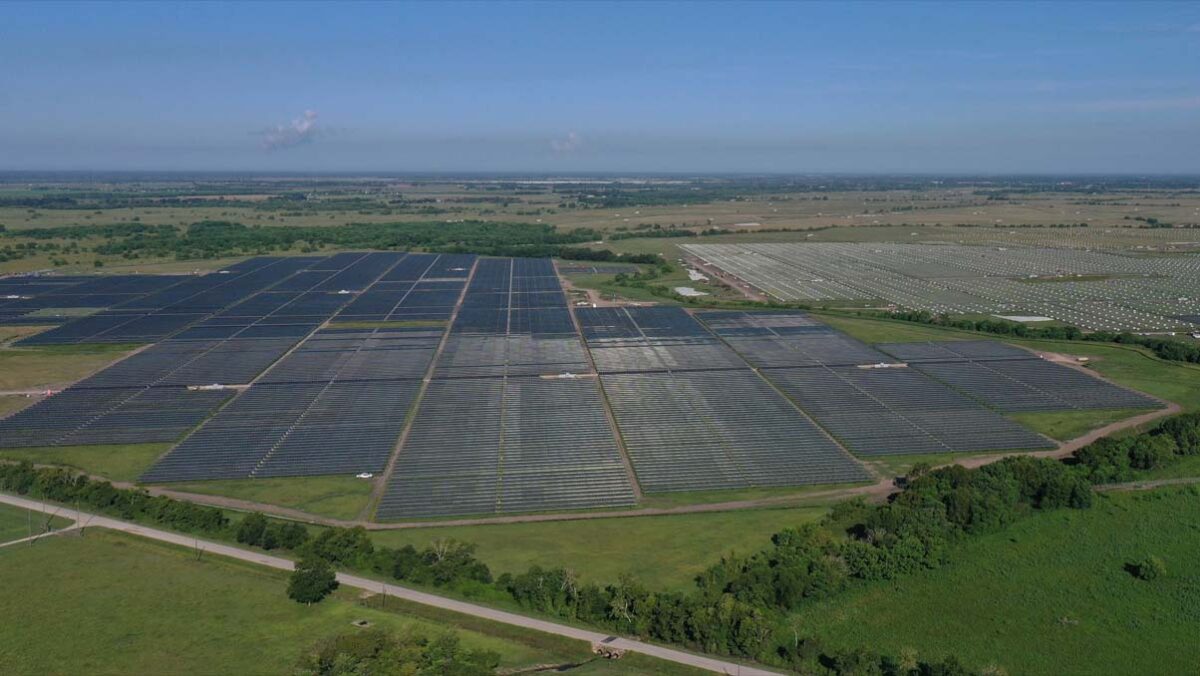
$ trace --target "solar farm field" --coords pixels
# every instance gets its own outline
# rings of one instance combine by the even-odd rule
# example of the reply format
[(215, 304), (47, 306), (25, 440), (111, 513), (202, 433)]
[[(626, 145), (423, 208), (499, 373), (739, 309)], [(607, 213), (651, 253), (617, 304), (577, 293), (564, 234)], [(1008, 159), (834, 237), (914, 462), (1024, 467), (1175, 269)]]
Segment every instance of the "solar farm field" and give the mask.
[[(889, 456), (1048, 449), (1057, 444), (1004, 414), (1155, 407), (1159, 402), (1000, 343), (978, 342), (867, 345), (800, 311), (688, 311), (679, 307), (570, 307), (551, 260), (389, 252), (349, 252), (326, 256), (253, 258), (212, 274), (131, 285), (142, 291), (23, 339), (28, 346), (69, 343), (72, 349), (130, 341), (150, 344), (56, 394), (0, 420), (0, 447), (32, 458), (61, 449), (167, 448), (140, 477), (144, 484), (169, 484), (361, 476), (373, 488), (362, 513), (381, 522), (636, 507), (645, 497), (702, 495), (872, 481), (864, 461)], [(138, 314), (126, 323), (100, 328), (94, 318)], [(65, 278), (53, 277), (42, 286), (72, 288)]]
[(1155, 256), (1073, 249), (1007, 245), (975, 246), (940, 244), (810, 242), (790, 243), (683, 245), (682, 249), (779, 299), (786, 301), (884, 303), (937, 313), (976, 314), (1024, 318), (1047, 318), (1088, 329), (1133, 332), (1195, 330), (1200, 309), (1200, 259), (1189, 256)]

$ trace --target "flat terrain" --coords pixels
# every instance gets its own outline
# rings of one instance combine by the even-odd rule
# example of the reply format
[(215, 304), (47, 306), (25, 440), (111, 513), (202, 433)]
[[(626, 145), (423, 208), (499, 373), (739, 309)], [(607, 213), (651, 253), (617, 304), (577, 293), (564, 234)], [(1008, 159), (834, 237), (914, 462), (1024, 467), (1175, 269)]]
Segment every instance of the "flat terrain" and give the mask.
[(1057, 441), (1065, 441), (1081, 436), (1094, 429), (1135, 416), (1146, 411), (1139, 409), (1119, 409), (1115, 410), (1097, 410), (1019, 413), (1010, 413), (1009, 417)]
[[(1200, 609), (1197, 597), (1200, 562), (1193, 554), (1200, 546), (1200, 491), (1175, 488), (1142, 493), (1103, 495), (1090, 510), (1066, 510), (1037, 514), (997, 534), (970, 541), (947, 567), (888, 583), (871, 584), (826, 603), (816, 603), (799, 613), (800, 624), (834, 647), (868, 646), (892, 654), (909, 647), (928, 657), (953, 653), (968, 665), (998, 664), (1012, 674), (1194, 673), (1200, 666), (1196, 651), (1179, 649), (1194, 642)], [(1168, 574), (1151, 582), (1134, 579), (1124, 565), (1148, 554), (1164, 560)]]
[[(81, 669), (94, 674), (139, 673), (201, 674), (246, 672), (249, 664), (259, 674), (289, 674), (301, 652), (323, 637), (352, 630), (351, 621), (362, 620), (397, 631), (410, 627), (430, 636), (452, 629), (446, 624), (364, 607), (349, 590), (312, 607), (298, 604), (285, 597), (286, 575), (212, 556), (195, 559), (191, 552), (117, 533), (92, 529), (83, 538), (67, 535), (38, 542), (35, 546), (0, 550), (7, 583), (0, 592), (0, 607), (20, 609), (21, 622), (9, 622), (0, 640), (0, 656), (11, 674), (78, 673)], [(513, 668), (587, 660), (586, 646), (566, 650), (531, 646), (476, 631), (456, 629), (467, 647), (499, 651), (503, 666)], [(617, 673), (607, 667), (581, 673)], [(649, 670), (640, 673), (687, 673)]]
[(47, 513), (35, 512), (8, 505), (0, 505), (0, 544), (27, 537), (32, 526), (33, 536), (43, 532), (47, 525), (52, 529), (59, 529), (70, 524), (72, 520), (55, 515), (56, 510), (52, 505)]
[(477, 556), (492, 568), (494, 574), (523, 572), (531, 565), (572, 568), (583, 580), (603, 584), (615, 582), (621, 574), (631, 574), (650, 589), (692, 589), (694, 576), (730, 552), (746, 553), (761, 548), (775, 532), (822, 518), (825, 507), (804, 508), (743, 510), (719, 513), (459, 527), (429, 528), (372, 532), (372, 539), (378, 544), (396, 547), (410, 544), (419, 549), (440, 538), (453, 538), (478, 545)]
[(28, 460), (33, 463), (62, 465), (115, 481), (132, 482), (161, 455), (169, 449), (171, 444), (153, 444), (101, 445), (37, 448), (17, 448), (0, 450), (0, 458), (11, 460)]
[(346, 476), (321, 476), (316, 477), (221, 480), (167, 484), (162, 487), (175, 491), (221, 496), (301, 510), (312, 514), (343, 520), (355, 520), (368, 502), (374, 482)]

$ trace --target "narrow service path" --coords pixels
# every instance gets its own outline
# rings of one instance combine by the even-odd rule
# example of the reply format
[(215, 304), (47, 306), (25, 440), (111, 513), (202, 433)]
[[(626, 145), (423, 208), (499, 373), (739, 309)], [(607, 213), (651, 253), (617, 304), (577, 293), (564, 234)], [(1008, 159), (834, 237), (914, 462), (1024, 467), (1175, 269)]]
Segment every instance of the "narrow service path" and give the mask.
[[(766, 670), (638, 641), (556, 623), (447, 598), (345, 573), (337, 573), (337, 579), (342, 585), (370, 592), (383, 593), (409, 601), (498, 622), (593, 643), (603, 642), (613, 648), (642, 654), (718, 673), (751, 676), (777, 674)], [(292, 560), (171, 532), (165, 531), (85, 512), (75, 512), (75, 524), (105, 528), (201, 551), (286, 571), (292, 571), (295, 564)], [(33, 510), (41, 509), (41, 502), (0, 493), (0, 503)], [(76, 511), (67, 509), (65, 515)]]
[(7, 547), (24, 543), (30, 543), (43, 538), (56, 535), (77, 529), (79, 527), (78, 522), (69, 526), (56, 530), (48, 531), (31, 536), (1, 543), (0, 548)]

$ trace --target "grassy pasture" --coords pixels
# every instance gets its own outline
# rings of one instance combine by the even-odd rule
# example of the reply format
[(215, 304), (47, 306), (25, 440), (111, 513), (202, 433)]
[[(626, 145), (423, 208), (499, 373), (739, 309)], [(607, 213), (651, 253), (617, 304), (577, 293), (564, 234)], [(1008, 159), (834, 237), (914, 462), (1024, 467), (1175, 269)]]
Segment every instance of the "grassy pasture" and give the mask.
[[(831, 646), (846, 647), (866, 646), (894, 654), (908, 647), (927, 657), (954, 654), (970, 665), (996, 664), (1015, 674), (1194, 673), (1200, 666), (1196, 651), (1180, 648), (1194, 644), (1198, 613), (1196, 580), (1200, 578), (1200, 560), (1193, 555), (1200, 546), (1200, 492), (1191, 488), (1101, 496), (1091, 509), (1039, 513), (999, 533), (967, 541), (948, 566), (891, 582), (870, 583), (828, 602), (815, 603), (796, 614), (801, 628)], [(1125, 569), (1126, 564), (1146, 555), (1159, 556), (1166, 564), (1166, 577), (1148, 582), (1135, 579)]]
[[(83, 538), (62, 536), (39, 542), (36, 546), (0, 549), (0, 565), (5, 569), (6, 583), (0, 591), (0, 604), (7, 628), (0, 637), (0, 655), (8, 673), (145, 673), (196, 674), (231, 673), (288, 674), (302, 652), (325, 636), (352, 630), (351, 621), (364, 619), (377, 626), (398, 631), (410, 627), (430, 636), (450, 629), (446, 624), (368, 608), (357, 603), (354, 590), (340, 590), (333, 598), (309, 607), (287, 599), (285, 573), (211, 556), (197, 560), (190, 551), (116, 533), (91, 528)], [(457, 630), (467, 647), (499, 651), (506, 668), (575, 661), (587, 653), (581, 643), (576, 650), (545, 650), (478, 631)]]
[(29, 536), (31, 524), (34, 535), (44, 531), (48, 525), (50, 529), (58, 529), (70, 525), (71, 519), (54, 515), (57, 510), (52, 505), (45, 514), (0, 503), (0, 543), (8, 542)]
[(160, 456), (168, 450), (172, 444), (156, 443), (150, 444), (102, 445), (0, 449), (0, 458), (10, 460), (27, 460), (34, 463), (60, 465), (73, 468), (92, 475), (101, 476), (112, 481), (133, 482)]
[(372, 531), (372, 538), (377, 544), (395, 547), (410, 544), (420, 549), (439, 538), (452, 538), (479, 545), (476, 553), (495, 573), (520, 572), (535, 564), (547, 567), (563, 566), (574, 569), (583, 580), (602, 584), (616, 581), (623, 572), (632, 574), (650, 589), (690, 590), (694, 576), (729, 552), (747, 553), (762, 548), (774, 532), (821, 518), (826, 510), (823, 506), (624, 518)]

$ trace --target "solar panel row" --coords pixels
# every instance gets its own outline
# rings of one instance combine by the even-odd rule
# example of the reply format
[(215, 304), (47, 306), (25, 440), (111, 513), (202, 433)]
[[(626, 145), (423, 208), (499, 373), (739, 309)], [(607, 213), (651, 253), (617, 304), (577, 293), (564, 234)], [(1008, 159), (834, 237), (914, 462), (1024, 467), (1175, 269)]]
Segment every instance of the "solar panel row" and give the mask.
[(303, 476), (383, 470), (404, 422), (406, 412), (419, 387), (419, 380), (380, 380), (314, 383), (259, 383), (250, 387), (176, 447), (142, 476), (144, 482), (159, 482), (261, 476)]
[(183, 276), (155, 275), (113, 275), (104, 277), (96, 276), (28, 276), (0, 278), (0, 324), (13, 325), (51, 324), (68, 321), (73, 315), (61, 312), (66, 309), (105, 308), (128, 302), (179, 283), (188, 278)]
[(913, 367), (997, 409), (1009, 412), (1066, 410), (1159, 408), (1161, 403), (1147, 396), (1118, 386), (1072, 368), (1046, 361), (1023, 349), (994, 341), (947, 341), (909, 344), (900, 343), (881, 345), (880, 348), (911, 363)]
[(599, 390), (592, 379), (507, 378), (433, 380), (429, 385), (377, 513), (380, 519), (572, 509), (633, 504), (633, 489), (604, 414)]
[(814, 320), (804, 313), (740, 312), (706, 312), (696, 315), (747, 361), (756, 367), (767, 368), (830, 365), (847, 365), (870, 364), (891, 361), (888, 356), (850, 337)]
[(923, 374), (908, 368), (819, 367), (809, 368), (772, 369), (762, 373), (795, 401), (820, 424), (858, 455), (920, 454), (960, 451), (1019, 450), (1054, 447), (1052, 442), (982, 406)]
[(172, 441), (200, 423), (213, 409), (231, 396), (232, 392), (226, 390), (208, 391), (194, 391), (181, 387), (123, 387), (119, 388), (72, 388), (49, 397), (36, 404), (0, 421), (0, 448), (165, 442)]
[(746, 363), (733, 351), (710, 333), (690, 315), (680, 308), (670, 307), (647, 308), (581, 308), (577, 313), (597, 370), (602, 373), (736, 369), (746, 369)]
[(153, 342), (164, 338), (292, 275), (315, 261), (311, 258), (281, 258), (261, 257), (238, 269), (229, 268), (221, 272), (192, 277), (158, 292), (142, 296), (97, 314), (79, 318), (20, 341), (21, 345), (34, 345), (97, 342), (117, 343), (126, 342)]
[(717, 489), (758, 486), (806, 485), (820, 483), (861, 481), (868, 478), (867, 472), (782, 396), (749, 369), (734, 371), (608, 374), (600, 376), (640, 483), (647, 492)]

